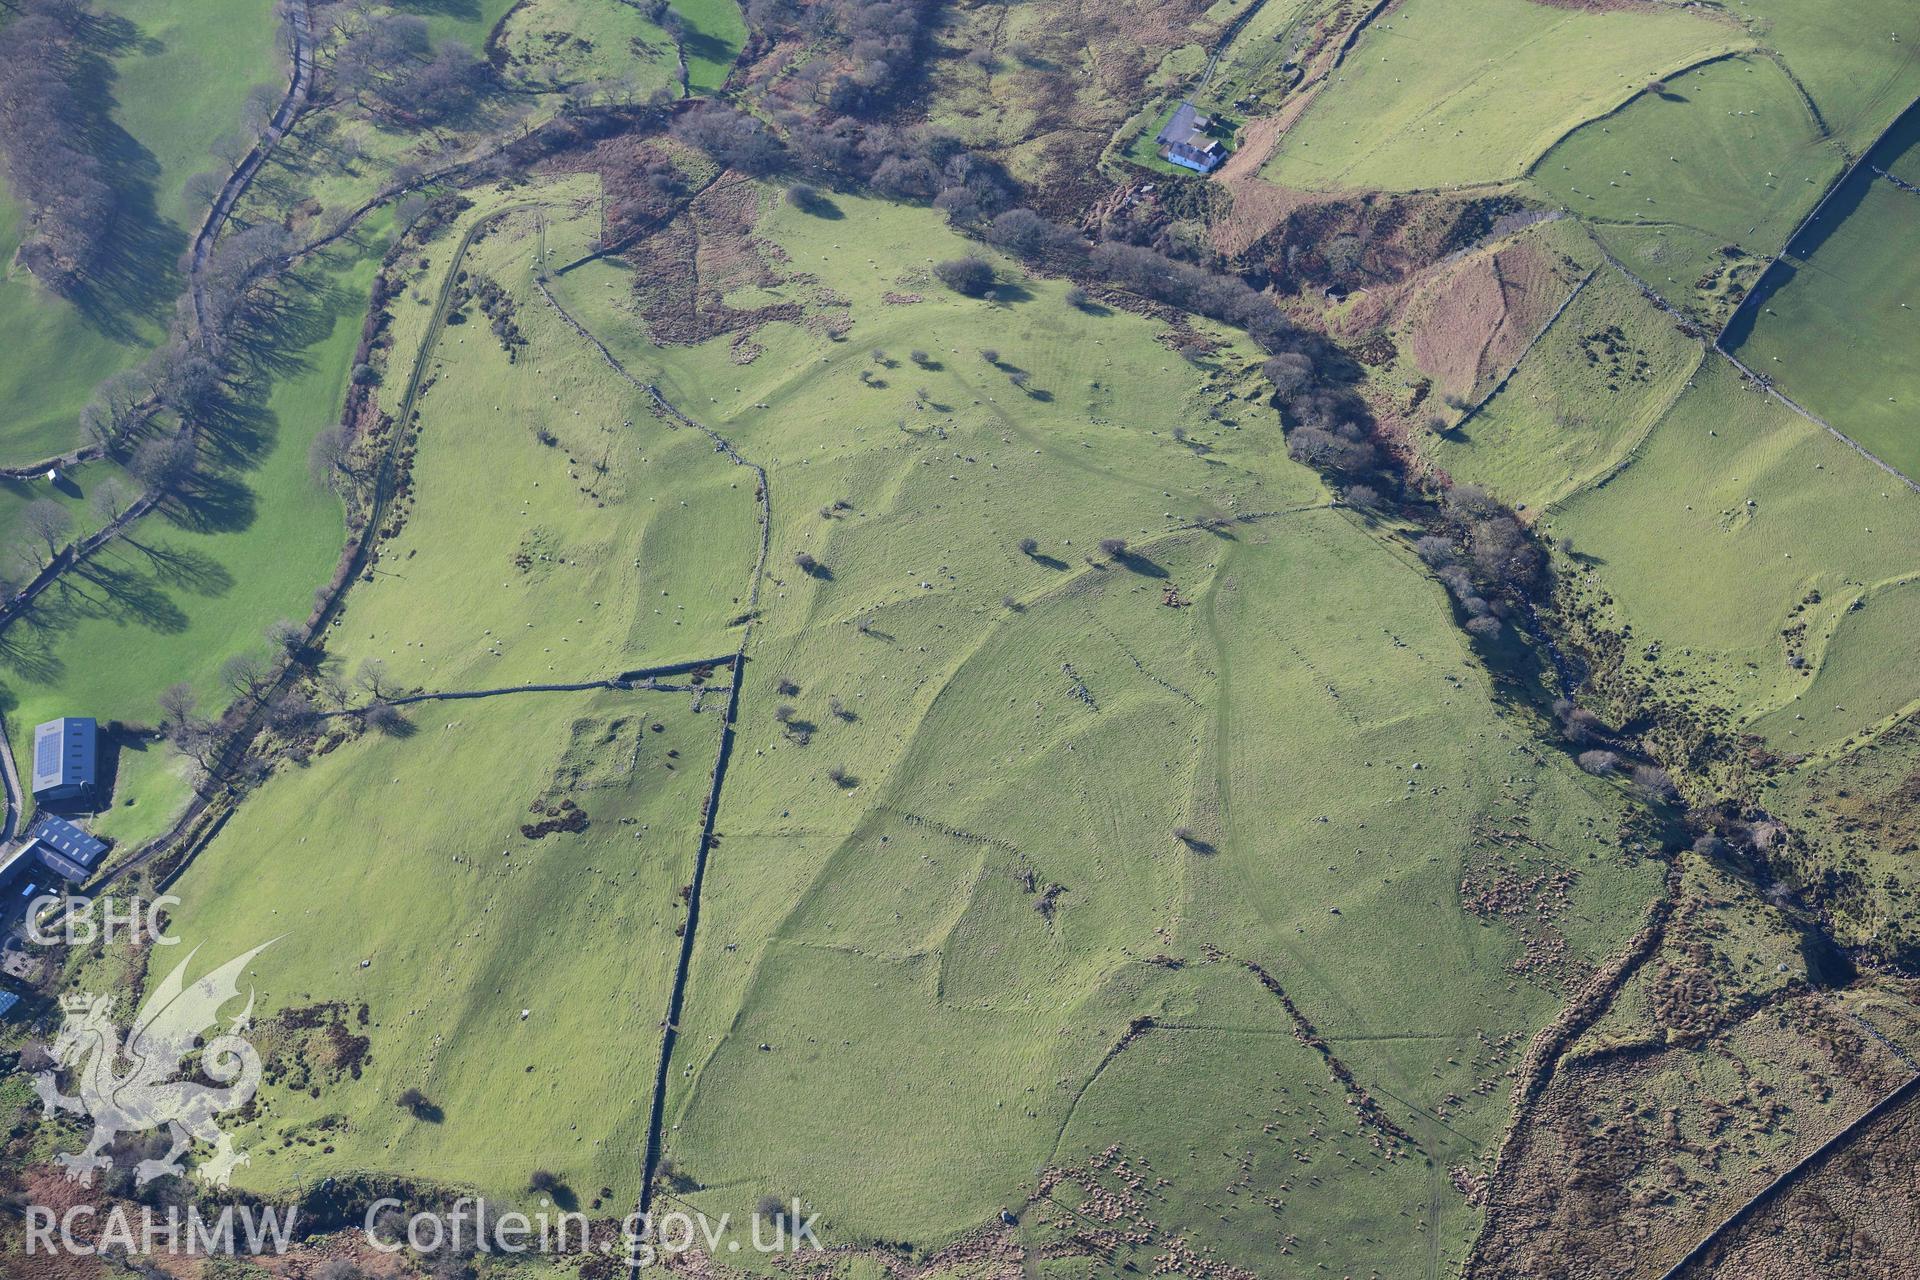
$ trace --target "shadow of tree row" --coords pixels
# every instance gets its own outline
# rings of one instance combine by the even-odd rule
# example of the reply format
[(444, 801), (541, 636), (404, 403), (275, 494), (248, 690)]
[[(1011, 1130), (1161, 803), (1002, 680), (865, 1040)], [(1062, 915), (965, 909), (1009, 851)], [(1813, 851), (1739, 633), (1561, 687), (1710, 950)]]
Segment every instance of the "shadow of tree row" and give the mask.
[[(161, 635), (182, 633), (192, 624), (186, 601), (226, 597), (237, 583), (217, 554), (170, 535), (170, 530), (192, 535), (244, 534), (258, 522), (261, 501), (253, 474), (281, 441), (281, 424), (269, 401), (278, 387), (313, 370), (309, 351), (329, 336), (341, 318), (358, 314), (366, 298), (333, 282), (327, 270), (362, 247), (348, 242), (327, 257), (259, 289), (243, 303), (234, 331), (228, 374), (195, 402), (191, 461), (169, 485), (152, 511), (94, 554), (75, 563), (0, 635), (0, 670), (35, 684), (58, 684), (70, 671), (61, 650), (78, 627), (100, 620)], [(129, 441), (119, 460), (137, 466), (142, 446), (171, 440), (179, 426), (171, 422), (153, 424), (141, 439)]]

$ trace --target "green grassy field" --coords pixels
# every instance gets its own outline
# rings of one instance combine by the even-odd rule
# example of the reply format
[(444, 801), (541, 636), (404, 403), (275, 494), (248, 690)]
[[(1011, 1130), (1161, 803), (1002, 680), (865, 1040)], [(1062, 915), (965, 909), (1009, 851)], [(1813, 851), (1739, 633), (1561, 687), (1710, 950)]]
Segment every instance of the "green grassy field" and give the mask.
[[(1631, 626), (1636, 648), (1657, 642), (1656, 666), (1669, 680), (1764, 731), (1776, 751), (1805, 754), (1872, 727), (1887, 711), (1920, 695), (1911, 671), (1886, 665), (1887, 636), (1900, 628), (1909, 593), (1887, 587), (1920, 571), (1920, 498), (1816, 426), (1748, 387), (1724, 359), (1708, 362), (1618, 475), (1565, 501), (1543, 522), (1555, 535), (1567, 535), (1585, 566), (1574, 571), (1612, 598), (1606, 611), (1616, 626)], [(1863, 697), (1860, 672), (1869, 665), (1877, 671), (1872, 697)], [(1809, 665), (1796, 671), (1788, 660), (1797, 651)], [(1783, 631), (1805, 627), (1790, 647)]]
[(116, 59), (113, 87), (116, 120), (138, 145), (141, 165), (150, 167), (156, 209), (163, 220), (178, 229), (182, 247), (199, 222), (204, 210), (188, 203), (181, 189), (187, 177), (197, 171), (226, 168), (210, 151), (220, 134), (238, 128), (248, 91), (263, 83), (283, 92), (286, 86), (285, 60), (276, 45), (276, 23), (269, 0), (109, 0), (101, 6), (139, 28), (127, 52)]
[(1428, 454), (1457, 481), (1479, 483), (1530, 509), (1551, 505), (1620, 465), (1691, 378), (1704, 350), (1703, 343), (1680, 334), (1670, 319), (1649, 305), (1638, 289), (1611, 267), (1602, 267), (1531, 351), (1511, 380), (1468, 423), (1432, 440)]
[(641, 98), (657, 89), (678, 85), (677, 59), (672, 37), (645, 17), (639, 8), (614, 0), (549, 0), (514, 11), (504, 30), (501, 46), (507, 53), (513, 75), (541, 83), (575, 84), (624, 76), (631, 78)]
[(1747, 55), (1717, 61), (1665, 81), (1665, 93), (1643, 92), (1622, 110), (1579, 129), (1545, 155), (1533, 171), (1534, 180), (1555, 200), (1589, 222), (1603, 243), (1672, 302), (1723, 321), (1732, 304), (1728, 289), (1743, 293), (1847, 163), (1838, 145), (1825, 137), (1800, 92), (1777, 63), (1759, 55)]
[[(1920, 476), (1920, 431), (1913, 412), (1920, 403), (1920, 376), (1912, 357), (1920, 338), (1920, 267), (1906, 250), (1913, 221), (1920, 212), (1920, 197), (1863, 168), (1824, 210), (1753, 304), (1725, 337), (1730, 349), (1798, 402), (1910, 477)], [(1920, 152), (1920, 112), (1873, 162), (1892, 172)]]
[(78, 416), (97, 383), (138, 359), (145, 349), (137, 333), (116, 339), (89, 324), (75, 308), (42, 290), (13, 260), (20, 241), (20, 210), (0, 192), (0, 261), (7, 264), (0, 276), (0, 344), (11, 354), (0, 374), (0, 402), (7, 407), (0, 421), (0, 452), (7, 463), (17, 465), (58, 454), (83, 442)]
[(391, 8), (397, 12), (417, 15), (425, 20), (432, 40), (457, 39), (479, 52), (494, 27), (512, 7), (516, 0), (391, 0)]
[[(478, 304), (469, 302), (429, 355), (430, 386), (418, 402), (421, 435), (404, 529), (384, 544), (373, 580), (354, 590), (328, 646), (350, 669), (369, 656), (384, 662), (396, 682), (435, 690), (607, 677), (632, 668), (729, 653), (738, 645), (728, 623), (746, 609), (742, 596), (758, 549), (752, 476), (716, 454), (705, 437), (655, 418), (643, 394), (622, 380), (543, 301), (532, 285), (539, 242), (535, 212), (525, 212), (502, 223), (470, 251), (461, 269), (499, 283), (511, 295), (515, 325), (529, 340), (510, 361)], [(437, 263), (397, 306), (416, 329), (445, 270)], [(396, 397), (418, 341), (404, 335), (389, 368)], [(592, 212), (567, 208), (568, 194), (587, 190), (578, 179), (542, 189), (561, 213)]]
[[(1169, 1179), (1142, 1211), (1164, 1242), (1223, 1194), (1236, 1204), (1202, 1242), (1226, 1258), (1364, 1259), (1387, 1274), (1458, 1261), (1477, 1222), (1446, 1170), (1478, 1163), (1498, 1140), (1514, 1048), (1558, 1007), (1561, 985), (1632, 929), (1659, 872), (1621, 851), (1621, 797), (1527, 744), (1415, 560), (1329, 500), (1317, 477), (1289, 462), (1244, 338), (1203, 325), (1217, 349), (1192, 363), (1163, 346), (1156, 321), (1064, 301), (1065, 283), (1006, 274), (993, 299), (966, 300), (931, 283), (926, 264), (961, 247), (929, 212), (845, 197), (823, 218), (746, 187), (763, 283), (725, 292), (731, 305), (794, 303), (799, 313), (690, 348), (651, 345), (626, 265), (599, 259), (551, 280), (559, 299), (632, 367), (771, 471), (773, 542), (669, 1098), (667, 1153), (699, 1206), (743, 1215), (762, 1193), (797, 1194), (822, 1212), (829, 1240), (942, 1243), (1041, 1192), (1036, 1169), (1088, 1180), (1113, 1144)], [(515, 1195), (533, 1167), (553, 1167), (581, 1194), (633, 1195), (655, 1040), (715, 721), (687, 715), (675, 695), (524, 695), (413, 708), (410, 734), (350, 740), (268, 780), (183, 877), (176, 931), (219, 957), (285, 934), (253, 967), (276, 1069), (243, 1183), (268, 1192), (324, 1175), (398, 1172)], [(529, 676), (602, 676), (650, 629), (657, 576), (699, 568), (714, 591), (745, 594), (754, 510), (705, 440), (664, 429), (528, 288), (539, 248), (568, 262), (598, 233), (594, 203), (576, 180), (496, 194), (471, 213), (543, 202), (495, 222), (458, 268), (500, 283), (529, 342), (510, 363), (476, 314), (432, 347), (406, 523), (328, 641), (334, 657), (422, 655), (435, 683), (520, 662)], [(1531, 941), (1463, 907), (1464, 885), (1513, 858), (1566, 879)], [(388, 395), (420, 348), (456, 233), (446, 231), (402, 296)], [(567, 796), (591, 813), (585, 834), (516, 840), (531, 803)], [(697, 549), (646, 510), (683, 495), (706, 522)], [(1178, 1116), (1141, 1126), (1137, 1100), (1178, 1080), (1194, 1095)], [(516, 588), (510, 558), (533, 527), (553, 567)], [(529, 620), (578, 641), (486, 654)], [(591, 538), (609, 560), (590, 588), (563, 575)], [(1066, 1190), (1029, 1216), (1034, 1240), (1061, 1236)], [(392, 1102), (418, 1086), (444, 1117), (418, 1122)], [(566, 622), (603, 588), (607, 613)], [(1235, 1067), (1263, 1055), (1255, 1096)], [(1190, 523), (1208, 512), (1238, 516), (1213, 533)], [(1337, 1083), (1349, 1067), (1373, 1104)], [(1540, 963), (1560, 938), (1569, 967)], [(600, 441), (608, 470), (581, 469)]]
[[(630, 79), (640, 100), (658, 88), (679, 89), (679, 60), (673, 36), (645, 17), (640, 8), (620, 0), (540, 0), (511, 14), (501, 44), (518, 76), (543, 83), (571, 84), (596, 80)], [(688, 89), (695, 94), (717, 90), (724, 81), (747, 36), (745, 23), (735, 0), (678, 0), (671, 8), (682, 24)]]
[[(406, 736), (362, 735), (265, 783), (180, 880), (172, 931), (187, 945), (155, 958), (161, 971), (198, 946), (196, 973), (276, 938), (248, 969), (256, 1000), (256, 1041), (271, 1064), (258, 1115), (237, 1136), (253, 1157), (235, 1183), (273, 1194), (328, 1175), (394, 1174), (477, 1188), (510, 1202), (529, 1203), (528, 1174), (548, 1168), (605, 1217), (626, 1212), (638, 1191), (658, 1034), (685, 909), (675, 892), (688, 878), (699, 832), (699, 808), (718, 735), (718, 713), (693, 716), (675, 694), (529, 695), (416, 708)], [(566, 798), (589, 814), (587, 829), (526, 839), (529, 806)], [(419, 1088), (441, 1114), (419, 1119), (394, 1104), (404, 1089)]]
[(687, 56), (689, 88), (696, 93), (714, 91), (721, 87), (747, 38), (747, 25), (736, 0), (674, 0), (672, 7), (686, 25), (683, 41)]
[(1564, 134), (1632, 97), (1646, 84), (1718, 51), (1749, 43), (1741, 28), (1682, 11), (1598, 10), (1517, 0), (1412, 0), (1370, 25), (1337, 73), (1286, 137), (1262, 174), (1281, 185), (1315, 190), (1414, 189), (1496, 181), (1520, 176)]
[[(927, 280), (927, 262), (961, 249), (926, 213), (837, 196), (840, 217), (819, 219), (763, 198), (758, 225), (800, 276), (755, 292), (852, 322), (839, 343), (810, 321), (761, 326), (744, 367), (725, 338), (687, 349), (647, 343), (620, 264), (596, 261), (554, 281), (560, 297), (609, 347), (772, 471), (774, 551), (708, 887), (670, 1101), (668, 1153), (703, 1209), (744, 1211), (761, 1191), (797, 1194), (824, 1213), (833, 1239), (939, 1243), (1022, 1201), (1039, 1167), (1071, 1165), (1117, 1141), (1157, 1161), (1180, 1137), (1139, 1123), (1126, 1101), (1171, 1072), (1194, 1089), (1188, 1160), (1170, 1204), (1190, 1206), (1234, 1181), (1249, 1107), (1327, 1106), (1350, 1136), (1328, 1139), (1308, 1107), (1260, 1140), (1313, 1146), (1317, 1183), (1292, 1183), (1282, 1215), (1243, 1210), (1219, 1241), (1252, 1262), (1296, 1229), (1315, 1258), (1362, 1216), (1407, 1222), (1365, 1246), (1387, 1273), (1462, 1254), (1475, 1217), (1444, 1181), (1448, 1163), (1475, 1161), (1499, 1135), (1506, 1097), (1480, 1039), (1523, 1035), (1556, 1007), (1554, 990), (1514, 976), (1524, 945), (1460, 909), (1462, 871), (1486, 856), (1483, 833), (1528, 813), (1542, 862), (1573, 869), (1575, 907), (1556, 922), (1577, 955), (1598, 955), (1629, 931), (1656, 876), (1615, 849), (1619, 799), (1558, 760), (1526, 755), (1424, 573), (1327, 501), (1315, 477), (1285, 460), (1274, 418), (1244, 371), (1258, 356), (1239, 339), (1194, 367), (1155, 343), (1153, 323), (1066, 307), (1063, 283), (1021, 277), (990, 301), (963, 300)], [(1218, 954), (1265, 966), (1428, 1155), (1387, 1159), (1314, 1056), (1291, 1050), (1294, 1023), (1249, 971)], [(1233, 1046), (1273, 1044), (1280, 1053), (1259, 1105), (1208, 1073)], [(1193, 1024), (1194, 1033), (1155, 1031), (1099, 1066), (1135, 1015)], [(1224, 536), (1180, 526), (1208, 508), (1247, 515)], [(1114, 564), (1092, 544), (1126, 536), (1132, 558)], [(592, 229), (554, 220), (548, 252)], [(828, 570), (812, 578), (791, 567), (803, 549)], [(1205, 970), (1169, 978), (1156, 956)], [(741, 1107), (804, 1094), (805, 1106)]]
[[(1920, 627), (1920, 584), (1908, 577), (1862, 593), (1817, 641), (1825, 654), (1814, 677), (1794, 701), (1754, 722), (1751, 730), (1786, 750), (1803, 750), (1809, 744), (1824, 748), (1866, 735), (1920, 702), (1920, 681), (1905, 675), (1888, 675), (1888, 661)], [(1915, 573), (1920, 574), (1920, 557), (1915, 557)]]
[(1738, 7), (1739, 16), (1749, 22), (1764, 45), (1779, 52), (1818, 107), (1831, 132), (1854, 154), (1862, 152), (1920, 93), (1920, 13), (1902, 0), (1862, 0), (1839, 8), (1816, 0), (1753, 0)]

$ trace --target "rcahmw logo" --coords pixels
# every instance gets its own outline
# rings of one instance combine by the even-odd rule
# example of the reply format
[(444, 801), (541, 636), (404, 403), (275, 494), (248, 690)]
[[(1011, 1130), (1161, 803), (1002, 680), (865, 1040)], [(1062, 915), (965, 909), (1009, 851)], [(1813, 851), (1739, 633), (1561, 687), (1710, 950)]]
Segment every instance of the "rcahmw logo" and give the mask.
[(29, 1205), (26, 1214), (26, 1254), (86, 1256), (111, 1253), (144, 1257), (165, 1254), (206, 1257), (286, 1253), (293, 1237), (297, 1209), (226, 1205), (215, 1215), (193, 1206), (156, 1209), (142, 1205), (136, 1214), (117, 1204), (102, 1214), (89, 1204), (72, 1206), (60, 1215), (47, 1206)]
[[(183, 1170), (179, 1159), (197, 1141), (212, 1145), (213, 1152), (195, 1171), (201, 1180), (225, 1188), (234, 1169), (249, 1160), (214, 1118), (248, 1103), (261, 1081), (261, 1060), (255, 1048), (239, 1034), (250, 1024), (253, 996), (224, 1033), (209, 1035), (199, 1049), (199, 1071), (216, 1084), (178, 1079), (185, 1059), (217, 1025), (222, 1006), (239, 997), (238, 978), (245, 968), (269, 943), (245, 953), (189, 985), (184, 977), (192, 952), (156, 987), (123, 1040), (110, 1015), (111, 999), (84, 993), (62, 997), (65, 1022), (51, 1049), (54, 1061), (77, 1081), (77, 1095), (60, 1093), (54, 1068), (37, 1072), (33, 1084), (49, 1116), (65, 1110), (91, 1118), (92, 1136), (82, 1151), (55, 1156), (70, 1180), (89, 1185), (95, 1172), (114, 1163), (103, 1151), (121, 1134), (166, 1128), (173, 1143), (162, 1159), (141, 1159), (134, 1171), (137, 1185)], [(115, 1070), (119, 1061), (132, 1064), (124, 1074)]]

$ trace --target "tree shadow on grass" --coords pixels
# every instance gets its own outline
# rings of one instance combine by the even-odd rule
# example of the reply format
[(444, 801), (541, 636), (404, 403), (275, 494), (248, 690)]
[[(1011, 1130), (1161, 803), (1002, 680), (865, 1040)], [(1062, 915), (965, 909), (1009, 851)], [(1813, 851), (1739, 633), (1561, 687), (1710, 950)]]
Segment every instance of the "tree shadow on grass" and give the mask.
[(714, 65), (727, 65), (735, 59), (735, 53), (725, 42), (710, 34), (690, 25), (685, 25), (680, 36), (681, 48), (689, 64), (699, 61)]
[(1113, 558), (1115, 565), (1146, 577), (1162, 579), (1169, 577), (1167, 570), (1143, 555), (1130, 549), (1116, 554)]
[(341, 318), (355, 313), (365, 300), (312, 272), (293, 274), (245, 309), (232, 344), (238, 368), (232, 382), (194, 411), (200, 446), (197, 471), (160, 508), (177, 527), (200, 533), (241, 532), (251, 527), (259, 514), (256, 495), (246, 476), (271, 454), (280, 437), (280, 421), (269, 405), (275, 389), (286, 381), (309, 373), (314, 368), (307, 352), (330, 335)]
[(185, 232), (160, 218), (154, 189), (163, 172), (155, 156), (114, 121), (116, 70), (112, 58), (131, 52), (151, 54), (165, 47), (143, 35), (131, 21), (115, 15), (95, 14), (83, 20), (72, 83), (83, 114), (70, 123), (77, 146), (101, 158), (113, 197), (112, 224), (101, 239), (102, 250), (69, 296), (87, 322), (105, 336), (122, 343), (143, 341), (143, 328), (163, 323), (183, 284), (177, 264), (189, 241)]
[[(0, 667), (27, 681), (41, 685), (54, 685), (65, 676), (66, 666), (38, 628), (27, 625), (29, 619), (23, 616), (16, 624), (0, 635)], [(9, 690), (0, 701), (0, 709), (13, 710), (17, 705), (17, 697)]]
[(166, 547), (137, 541), (128, 536), (124, 541), (127, 546), (145, 556), (156, 583), (176, 587), (202, 597), (219, 597), (231, 590), (235, 583), (232, 573), (223, 565), (205, 553), (191, 548)]
[[(157, 578), (128, 565), (114, 563), (97, 558), (75, 565), (50, 593), (64, 590), (75, 599), (76, 606), (90, 606), (85, 613), (76, 610), (74, 621), (89, 616), (135, 625), (160, 634), (177, 634), (186, 630), (191, 619), (161, 587)], [(83, 596), (83, 584), (99, 594), (91, 597)]]
[(87, 621), (104, 620), (123, 626), (135, 626), (159, 634), (177, 634), (186, 630), (192, 620), (168, 592), (179, 591), (210, 599), (226, 594), (234, 584), (230, 572), (199, 551), (128, 542), (112, 544), (90, 559), (75, 564), (0, 636), (0, 665), (41, 683), (54, 683), (63, 677), (67, 666), (57, 651), (75, 629)]
[(798, 208), (810, 216), (829, 221), (841, 221), (845, 216), (840, 206), (824, 193), (817, 192)]
[(257, 501), (253, 490), (234, 473), (209, 471), (194, 474), (160, 504), (159, 510), (171, 524), (183, 531), (202, 534), (239, 533), (251, 527), (257, 518)]

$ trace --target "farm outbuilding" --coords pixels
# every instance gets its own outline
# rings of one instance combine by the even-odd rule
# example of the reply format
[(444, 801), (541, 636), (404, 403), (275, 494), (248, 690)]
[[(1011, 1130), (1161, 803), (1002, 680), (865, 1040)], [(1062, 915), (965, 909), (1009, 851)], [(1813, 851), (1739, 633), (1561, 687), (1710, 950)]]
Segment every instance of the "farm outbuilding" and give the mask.
[(37, 801), (65, 801), (92, 798), (98, 779), (98, 724), (92, 717), (66, 717), (37, 725), (35, 730), (32, 778), (32, 792)]
[(49, 816), (40, 819), (30, 833), (28, 847), (45, 868), (69, 882), (78, 883), (88, 879), (97, 868), (107, 849), (106, 844), (65, 819)]

